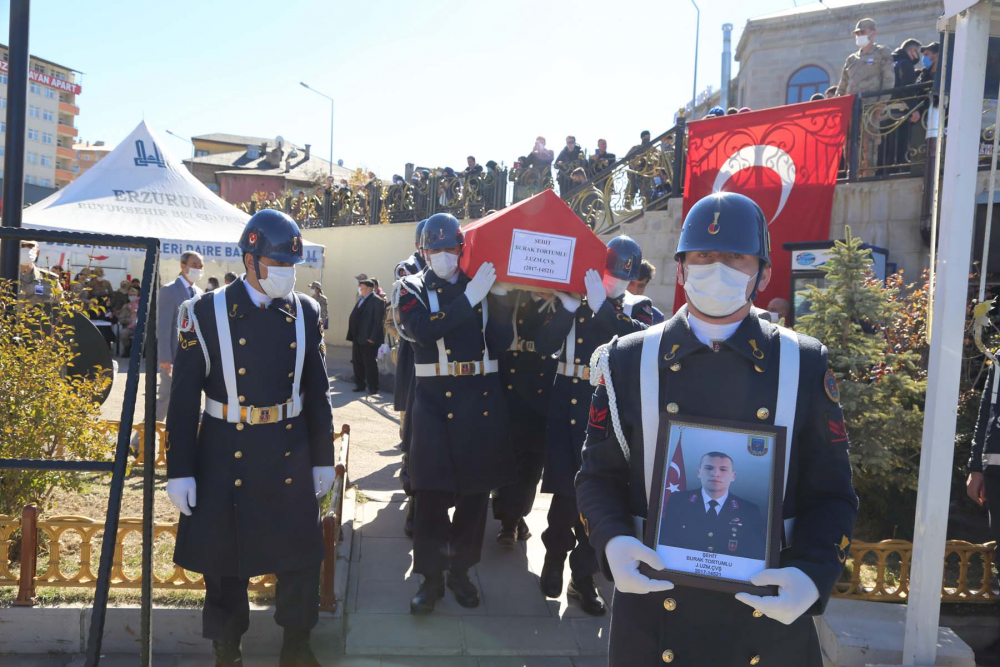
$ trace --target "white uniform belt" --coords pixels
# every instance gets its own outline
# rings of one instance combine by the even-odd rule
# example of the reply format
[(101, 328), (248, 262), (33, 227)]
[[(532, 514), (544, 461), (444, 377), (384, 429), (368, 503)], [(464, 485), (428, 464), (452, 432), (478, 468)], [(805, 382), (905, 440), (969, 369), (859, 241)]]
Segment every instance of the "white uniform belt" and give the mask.
[(564, 376), (586, 380), (590, 380), (590, 369), (589, 365), (559, 362), (557, 366), (557, 373)]
[(1000, 453), (988, 453), (983, 455), (983, 461), (984, 465), (988, 466), (993, 465), (1000, 465)]
[(485, 361), (455, 362), (414, 364), (415, 376), (420, 377), (453, 376), (467, 376), (484, 375), (498, 372), (498, 363), (495, 359)]
[(255, 406), (239, 406), (239, 420), (228, 419), (229, 413), (228, 405), (207, 397), (206, 396), (204, 413), (210, 416), (225, 421), (234, 421), (254, 425), (279, 422), (283, 420), (298, 416), (301, 412), (302, 401), (295, 402), (291, 399), (280, 405), (259, 407)]

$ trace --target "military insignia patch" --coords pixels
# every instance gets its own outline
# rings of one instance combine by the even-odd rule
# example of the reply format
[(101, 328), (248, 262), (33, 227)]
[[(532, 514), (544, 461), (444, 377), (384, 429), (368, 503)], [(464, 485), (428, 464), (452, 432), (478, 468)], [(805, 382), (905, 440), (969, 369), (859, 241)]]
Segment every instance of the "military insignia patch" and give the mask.
[(297, 237), (293, 237), (292, 241), (292, 245), (291, 247), (293, 252), (298, 250), (299, 241), (299, 237), (295, 236)]
[(721, 231), (721, 227), (718, 221), (720, 215), (720, 211), (716, 211), (714, 217), (713, 222), (709, 224), (707, 231), (711, 235), (717, 235)]
[(845, 443), (849, 440), (846, 431), (846, 425), (842, 417), (837, 421), (827, 418), (831, 443)]
[(698, 499), (699, 498), (698, 494), (692, 494), (689, 499), (689, 503), (695, 503)]
[(409, 293), (405, 287), (401, 287), (400, 291), (400, 295), (403, 296), (408, 295)]
[(834, 403), (839, 404), (840, 400), (839, 388), (833, 371), (828, 369), (823, 379), (824, 389), (829, 399)]
[(767, 440), (765, 437), (755, 436), (749, 436), (748, 451), (751, 455), (759, 457), (766, 455), (768, 449), (767, 444)]
[(730, 505), (732, 509), (736, 510), (740, 509), (740, 506), (737, 500), (731, 498), (730, 501)]
[(839, 563), (845, 563), (849, 552), (850, 540), (846, 535), (843, 535), (840, 543), (835, 545), (837, 552)]
[(191, 319), (187, 317), (183, 317), (180, 324), (179, 332), (189, 332), (194, 330), (193, 323)]
[(591, 404), (588, 426), (605, 432), (609, 410), (606, 408), (602, 410)]
[(711, 342), (711, 348), (713, 352), (717, 352), (721, 351), (722, 344), (723, 340), (714, 340), (714, 338)]
[(738, 543), (736, 539), (731, 539), (728, 543), (728, 550), (731, 552), (736, 552)]

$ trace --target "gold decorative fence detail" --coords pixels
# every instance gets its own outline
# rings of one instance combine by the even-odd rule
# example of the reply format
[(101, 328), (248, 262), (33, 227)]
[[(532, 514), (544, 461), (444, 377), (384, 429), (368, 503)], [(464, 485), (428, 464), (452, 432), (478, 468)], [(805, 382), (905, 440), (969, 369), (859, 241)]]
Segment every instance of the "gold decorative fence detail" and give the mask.
[[(876, 543), (852, 543), (844, 578), (835, 588), (833, 597), (884, 602), (904, 602), (908, 596), (912, 543), (901, 540), (887, 540)], [(994, 602), (1000, 593), (996, 587), (992, 571), (995, 543), (975, 544), (958, 540), (950, 540), (946, 543), (941, 595), (942, 602), (976, 603)]]
[[(157, 421), (155, 426), (156, 440), (155, 444), (156, 450), (155, 467), (166, 467), (166, 452), (163, 445), (166, 435), (166, 429), (165, 422)], [(132, 431), (138, 435), (138, 456), (132, 461), (132, 465), (141, 466), (145, 461), (145, 426), (142, 421), (133, 425)], [(121, 423), (116, 420), (101, 420), (109, 437), (116, 438)], [(62, 457), (62, 452), (57, 450), (57, 458)]]

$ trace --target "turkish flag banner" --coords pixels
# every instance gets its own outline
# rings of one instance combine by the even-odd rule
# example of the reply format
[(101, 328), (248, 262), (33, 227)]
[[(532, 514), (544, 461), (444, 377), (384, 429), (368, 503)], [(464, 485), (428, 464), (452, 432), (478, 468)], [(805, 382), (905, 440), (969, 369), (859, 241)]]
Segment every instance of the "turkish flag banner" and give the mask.
[(551, 190), (545, 190), (537, 195), (489, 215), (463, 228), (465, 238), (460, 267), (470, 278), (486, 261), (494, 263), (498, 283), (506, 283), (538, 291), (555, 290), (574, 293), (585, 293), (584, 275), (591, 267), (603, 273), (607, 251), (606, 246), (580, 218)]
[[(694, 121), (689, 124), (683, 209), (685, 218), (692, 205), (709, 194), (721, 191), (736, 192), (751, 198), (761, 207), (768, 222), (771, 240), (772, 277), (769, 286), (759, 293), (756, 303), (765, 308), (772, 298), (789, 298), (791, 271), (791, 254), (782, 248), (783, 243), (828, 240), (830, 217), (839, 163), (843, 150), (854, 98), (844, 96), (830, 99)], [(676, 285), (674, 311), (685, 303), (683, 286)]]

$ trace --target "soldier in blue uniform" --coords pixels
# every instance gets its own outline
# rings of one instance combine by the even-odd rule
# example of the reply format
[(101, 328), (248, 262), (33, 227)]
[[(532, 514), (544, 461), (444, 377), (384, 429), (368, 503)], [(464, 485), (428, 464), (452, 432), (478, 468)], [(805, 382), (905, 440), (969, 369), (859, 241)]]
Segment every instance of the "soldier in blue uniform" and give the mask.
[(698, 472), (702, 487), (671, 493), (664, 507), (659, 533), (660, 543), (672, 547), (725, 554), (761, 560), (766, 556), (766, 527), (758, 506), (730, 492), (730, 487), (735, 478), (735, 465), (733, 459), (725, 452), (708, 452), (701, 457)]
[[(790, 667), (818, 667), (823, 663), (812, 615), (822, 613), (847, 558), (858, 502), (852, 487), (847, 437), (835, 377), (827, 367), (827, 350), (821, 343), (760, 319), (751, 312), (751, 301), (770, 279), (769, 238), (764, 214), (752, 200), (734, 193), (718, 193), (695, 203), (684, 222), (677, 249), (678, 281), (684, 288), (689, 303), (669, 320), (644, 332), (616, 340), (596, 354), (594, 376), (598, 383), (576, 486), (579, 506), (591, 540), (616, 584), (610, 636), (610, 665), (649, 665), (661, 662), (683, 665), (776, 665)], [(685, 587), (674, 589), (669, 581), (651, 580), (637, 572), (639, 561), (663, 570), (661, 558), (641, 542), (652, 476), (656, 434), (661, 413), (786, 426), (788, 432), (780, 566), (754, 575), (752, 584), (778, 586), (778, 596), (735, 595)]]
[[(470, 279), (458, 267), (464, 239), (457, 218), (448, 214), (436, 214), (428, 219), (423, 232), (423, 246), (429, 266), (423, 273), (402, 279), (398, 302), (403, 332), (413, 340), (415, 385), (413, 405), (408, 416), (412, 431), (409, 443), (409, 471), (415, 504), (413, 570), (424, 578), (410, 606), (412, 613), (429, 613), (444, 594), (445, 580), (461, 606), (477, 607), (480, 596), (467, 571), (479, 561), (483, 541), (489, 492), (509, 482), (514, 463), (507, 436), (507, 412), (496, 361), (512, 342), (511, 311), (504, 289), (494, 286), (495, 271), (491, 263), (484, 263)], [(454, 520), (449, 521), (448, 510), (455, 506)]]
[(176, 565), (205, 575), (206, 593), (203, 620), (203, 636), (212, 640), (217, 666), (242, 665), (241, 638), (250, 625), (247, 586), (251, 576), (277, 574), (275, 621), (285, 629), (280, 664), (284, 667), (319, 666), (309, 647), (309, 632), (318, 620), (319, 573), (324, 550), (318, 500), (331, 489), (334, 477), (333, 421), (319, 307), (313, 299), (294, 291), (295, 265), (303, 261), (301, 234), (295, 222), (285, 214), (268, 208), (255, 214), (248, 222), (239, 243), (247, 273), (223, 289), (183, 302), (178, 317), (179, 338), (167, 424), (167, 494), (181, 512), (174, 556)]
[[(400, 481), (407, 496), (413, 497), (409, 485), (408, 460), (408, 448), (406, 436), (406, 416), (411, 404), (411, 389), (415, 380), (413, 374), (413, 351), (409, 342), (400, 335), (398, 343), (398, 350), (394, 386), (394, 409), (399, 412), (400, 420), (401, 449), (403, 453), (400, 474)], [(415, 251), (411, 256), (397, 265), (394, 274), (397, 282), (406, 276), (420, 274), (426, 267), (426, 262), (423, 256), (420, 243), (423, 229), (427, 219), (420, 221), (416, 226)], [(412, 538), (413, 513), (414, 508), (412, 500), (407, 505), (407, 510), (404, 521), (404, 533)]]
[(533, 294), (520, 290), (514, 293), (514, 338), (510, 348), (501, 356), (500, 373), (505, 390), (510, 417), (509, 441), (516, 458), (516, 480), (497, 490), (493, 499), (493, 515), (502, 524), (496, 541), (503, 546), (513, 546), (518, 540), (526, 541), (531, 535), (524, 518), (532, 509), (545, 458), (545, 430), (549, 397), (556, 369), (556, 361), (550, 356), (542, 356), (535, 348), (535, 334), (543, 319), (544, 300)]
[(543, 355), (558, 355), (558, 364), (550, 401), (546, 430), (546, 460), (541, 491), (553, 494), (548, 516), (548, 526), (542, 535), (546, 555), (540, 577), (540, 588), (546, 597), (560, 597), (563, 589), (563, 572), (568, 552), (572, 577), (566, 590), (569, 597), (578, 601), (585, 612), (595, 615), (605, 614), (605, 607), (592, 578), (599, 570), (597, 557), (586, 536), (577, 506), (573, 480), (578, 470), (592, 392), (589, 382), (589, 361), (594, 350), (614, 337), (645, 329), (652, 321), (651, 303), (646, 297), (634, 297), (625, 292), (629, 282), (637, 278), (642, 258), (638, 243), (626, 236), (619, 236), (608, 243), (606, 264), (603, 275), (593, 268), (585, 275), (586, 297), (581, 301), (568, 294), (558, 293), (553, 310), (546, 317), (536, 335), (536, 349)]

